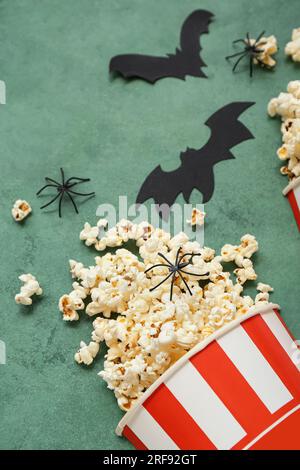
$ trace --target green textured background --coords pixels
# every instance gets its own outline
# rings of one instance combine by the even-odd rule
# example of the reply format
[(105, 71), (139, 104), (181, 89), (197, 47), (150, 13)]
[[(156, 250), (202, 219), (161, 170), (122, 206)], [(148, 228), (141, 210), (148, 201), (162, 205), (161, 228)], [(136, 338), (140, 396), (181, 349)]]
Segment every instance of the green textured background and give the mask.
[[(7, 365), (0, 365), (0, 449), (130, 449), (131, 445), (126, 440), (115, 436), (114, 429), (121, 416), (113, 395), (96, 374), (101, 366), (104, 350), (91, 369), (79, 368), (72, 359), (81, 339), (89, 340), (92, 323), (84, 318), (75, 325), (64, 324), (57, 309), (58, 297), (70, 290), (71, 282), (68, 272), (68, 259), (73, 258), (92, 264), (94, 252), (86, 248), (77, 237), (86, 219), (94, 223), (96, 207), (102, 202), (117, 203), (119, 194), (127, 194), (132, 204), (145, 176), (159, 163), (169, 171), (179, 165), (179, 151), (187, 146), (200, 148), (210, 134), (203, 122), (220, 107), (232, 101), (247, 100), (257, 102), (241, 118), (256, 137), (234, 148), (235, 159), (215, 166), (216, 190), (212, 199), (207, 205), (206, 245), (218, 248), (224, 243), (237, 243), (241, 235), (248, 232), (257, 235), (261, 250), (255, 259), (261, 281), (270, 283), (275, 289), (273, 300), (281, 305), (284, 318), (296, 337), (300, 338), (299, 309), (300, 299), (299, 234), (287, 201), (280, 193), (286, 182), (279, 172), (280, 163), (275, 153), (280, 142), (279, 121), (267, 118), (266, 107), (269, 99), (285, 89), (288, 81), (300, 78), (299, 68), (284, 57), (283, 48), (292, 33), (298, 1), (250, 0), (211, 1), (200, 0), (0, 0), (0, 79), (7, 83), (7, 104), (0, 107), (0, 270), (0, 337), (7, 345)], [(127, 83), (120, 78), (111, 81), (108, 74), (109, 58), (118, 53), (135, 52), (158, 54), (172, 52), (177, 44), (182, 21), (196, 8), (207, 8), (216, 15), (209, 34), (202, 37), (203, 52), (208, 78), (164, 79), (153, 86), (138, 80)], [(35, 192), (43, 183), (43, 176), (57, 177), (61, 164), (69, 175), (90, 176), (97, 194), (96, 198), (80, 204), (80, 215), (76, 217), (71, 206), (65, 206), (64, 217), (60, 221), (55, 211), (41, 212)], [(278, 66), (274, 72), (255, 70), (254, 79), (250, 80), (246, 66), (234, 75), (223, 57), (232, 52), (231, 41), (244, 35), (247, 29), (257, 36), (263, 28), (279, 40)], [(25, 271), (36, 275), (44, 289), (44, 296), (30, 308), (16, 306), (13, 298), (19, 287), (18, 275)], [(22, 226), (15, 224), (10, 215), (11, 206), (16, 198), (25, 198), (32, 204), (34, 213)], [(193, 202), (201, 202), (201, 196), (194, 191)]]

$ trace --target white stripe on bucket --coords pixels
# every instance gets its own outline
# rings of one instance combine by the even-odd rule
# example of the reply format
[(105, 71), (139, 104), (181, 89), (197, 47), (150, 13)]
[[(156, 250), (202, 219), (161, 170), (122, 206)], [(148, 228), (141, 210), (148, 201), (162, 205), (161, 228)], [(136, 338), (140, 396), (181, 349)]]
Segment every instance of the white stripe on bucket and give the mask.
[[(292, 361), (295, 353), (296, 348), (295, 343), (286, 329), (278, 317), (275, 312), (270, 312), (263, 315), (262, 317), (265, 322), (283, 348), (289, 356)], [(299, 364), (295, 364), (300, 371), (300, 362)]]
[(242, 326), (237, 326), (236, 328), (217, 340), (219, 344), (243, 376), (271, 413), (274, 413), (284, 405), (293, 399), (293, 397), (275, 372), (243, 328)]
[[(179, 372), (170, 377), (165, 384), (206, 435), (218, 449), (226, 450), (232, 447), (246, 435), (245, 431), (230, 412), (197, 370), (189, 361), (182, 367)], [(217, 372), (217, 364), (216, 366), (216, 374)]]
[(133, 418), (129, 425), (130, 428), (143, 443), (148, 449), (159, 450), (177, 450), (179, 449), (174, 442), (168, 435), (160, 426), (157, 422), (142, 405)]

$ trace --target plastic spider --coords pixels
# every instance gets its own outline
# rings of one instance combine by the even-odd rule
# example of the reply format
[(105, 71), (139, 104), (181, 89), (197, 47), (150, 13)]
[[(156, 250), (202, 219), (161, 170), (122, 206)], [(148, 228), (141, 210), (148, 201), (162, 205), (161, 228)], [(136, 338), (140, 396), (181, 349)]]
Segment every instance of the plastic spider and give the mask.
[(50, 178), (45, 177), (47, 184), (39, 190), (36, 194), (39, 195), (48, 187), (53, 187), (57, 189), (58, 194), (49, 202), (41, 207), (40, 209), (44, 209), (53, 203), (59, 198), (59, 218), (62, 215), (61, 210), (62, 202), (65, 194), (67, 195), (71, 201), (77, 214), (79, 213), (77, 207), (73, 198), (73, 195), (86, 196), (92, 196), (96, 194), (94, 192), (90, 193), (83, 193), (77, 192), (71, 189), (78, 184), (91, 181), (89, 178), (82, 178), (72, 177), (65, 181), (65, 177), (64, 172), (62, 168), (60, 168), (62, 180), (60, 183)]
[(245, 57), (249, 56), (250, 78), (253, 74), (253, 59), (255, 59), (258, 63), (263, 65), (262, 61), (258, 57), (260, 53), (265, 51), (263, 49), (259, 49), (258, 46), (261, 46), (267, 43), (264, 41), (259, 42), (265, 32), (264, 30), (257, 38), (253, 44), (251, 42), (248, 31), (246, 35), (246, 39), (241, 38), (233, 41), (233, 45), (234, 44), (241, 42), (244, 44), (244, 50), (242, 51), (226, 57), (226, 60), (236, 57), (240, 56), (234, 65), (232, 71), (234, 72), (237, 66), (241, 60)]
[[(193, 295), (186, 281), (182, 275), (183, 274), (200, 277), (198, 274), (185, 271), (184, 268), (188, 266), (191, 262), (194, 256), (200, 256), (200, 254), (186, 253), (181, 256), (179, 256), (181, 249), (180, 247), (177, 252), (176, 257), (175, 264), (172, 264), (162, 253), (158, 253), (159, 256), (165, 260), (167, 264), (163, 263), (159, 263), (154, 265), (146, 270), (145, 273), (146, 273), (153, 269), (157, 267), (167, 267), (170, 273), (158, 284), (149, 290), (152, 291), (160, 286), (172, 276), (170, 295), (170, 301), (172, 300), (174, 281), (175, 283), (176, 275), (178, 274), (185, 285), (190, 295)], [(189, 260), (185, 262), (182, 262), (183, 258), (187, 256), (190, 256)]]

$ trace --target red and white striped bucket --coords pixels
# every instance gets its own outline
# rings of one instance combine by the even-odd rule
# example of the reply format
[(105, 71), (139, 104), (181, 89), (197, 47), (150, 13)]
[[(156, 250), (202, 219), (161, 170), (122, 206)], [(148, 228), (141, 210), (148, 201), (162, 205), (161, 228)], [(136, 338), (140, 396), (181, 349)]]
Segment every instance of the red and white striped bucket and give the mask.
[(300, 230), (300, 177), (291, 182), (283, 191), (283, 194), (288, 197), (291, 206), (298, 226), (299, 232)]
[(278, 313), (278, 305), (268, 304), (257, 310), (253, 310), (222, 328), (191, 350), (159, 378), (146, 392), (133, 409), (126, 413), (116, 429), (116, 434), (125, 436), (138, 449), (161, 450), (262, 449), (300, 449), (300, 366), (294, 358), (299, 356), (294, 340)]

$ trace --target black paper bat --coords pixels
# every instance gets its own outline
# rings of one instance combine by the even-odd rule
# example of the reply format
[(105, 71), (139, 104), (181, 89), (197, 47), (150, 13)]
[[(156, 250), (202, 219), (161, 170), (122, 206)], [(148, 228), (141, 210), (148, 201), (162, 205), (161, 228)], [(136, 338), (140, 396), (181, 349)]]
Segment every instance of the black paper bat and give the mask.
[(115, 72), (120, 74), (125, 78), (139, 77), (151, 83), (155, 83), (158, 80), (165, 77), (176, 77), (184, 80), (186, 75), (198, 77), (206, 77), (201, 67), (206, 66), (199, 55), (201, 48), (199, 42), (199, 37), (204, 33), (208, 33), (208, 27), (214, 15), (207, 10), (196, 10), (187, 17), (182, 26), (180, 40), (180, 49), (176, 47), (176, 53), (161, 57), (152, 56), (137, 54), (119, 55), (112, 58), (109, 66), (110, 72)]
[(205, 123), (211, 130), (211, 135), (208, 141), (201, 149), (197, 150), (188, 148), (185, 152), (181, 152), (180, 156), (182, 163), (180, 167), (174, 171), (168, 172), (163, 171), (160, 165), (155, 168), (148, 176), (141, 187), (136, 202), (139, 205), (152, 197), (157, 205), (165, 204), (171, 206), (181, 192), (187, 204), (193, 189), (198, 189), (203, 195), (203, 203), (209, 202), (213, 194), (215, 185), (213, 169), (214, 165), (222, 161), (235, 158), (231, 152), (231, 148), (246, 140), (254, 138), (249, 130), (238, 119), (241, 113), (254, 104), (253, 102), (233, 102), (220, 109), (211, 116)]

